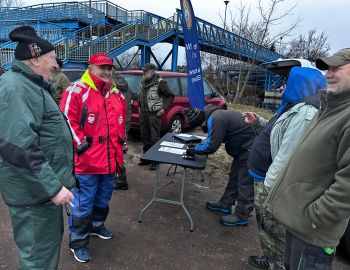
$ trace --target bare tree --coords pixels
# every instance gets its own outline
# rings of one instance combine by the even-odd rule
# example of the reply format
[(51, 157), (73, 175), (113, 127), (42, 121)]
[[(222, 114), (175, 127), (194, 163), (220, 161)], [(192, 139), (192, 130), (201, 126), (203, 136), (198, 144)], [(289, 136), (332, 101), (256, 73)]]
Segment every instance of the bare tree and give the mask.
[(118, 68), (119, 69), (140, 69), (141, 64), (140, 57), (140, 53), (138, 49), (137, 48), (133, 48), (121, 54), (116, 58), (117, 62), (116, 65)]
[[(232, 64), (238, 67), (239, 71), (237, 82), (236, 91), (234, 99), (234, 103), (239, 103), (242, 99), (253, 71), (257, 62), (257, 55), (262, 48), (270, 48), (280, 41), (283, 38), (290, 36), (292, 32), (300, 22), (300, 18), (295, 19), (295, 21), (289, 25), (281, 27), (283, 20), (292, 15), (296, 5), (293, 5), (286, 10), (281, 12), (280, 5), (288, 0), (258, 0), (258, 6), (259, 16), (257, 20), (253, 22), (250, 21), (251, 15), (251, 11), (250, 6), (245, 5), (241, 2), (237, 13), (233, 16), (231, 11), (231, 31), (259, 45), (258, 49), (252, 53), (252, 55), (247, 59), (243, 59), (239, 54), (237, 59), (232, 62)], [(244, 43), (239, 39), (237, 39), (236, 49), (240, 50)], [(278, 25), (281, 30), (275, 32), (273, 28)]]
[(23, 6), (23, 1), (21, 0), (0, 0), (0, 7), (6, 7), (4, 8), (13, 7), (18, 7)]
[(316, 29), (310, 29), (305, 35), (301, 35), (297, 38), (292, 40), (289, 44), (288, 49), (286, 56), (290, 58), (294, 57), (297, 58), (302, 58), (312, 60), (314, 60), (319, 57), (326, 56), (330, 49), (330, 45), (328, 42), (328, 38), (324, 32), (317, 34)]

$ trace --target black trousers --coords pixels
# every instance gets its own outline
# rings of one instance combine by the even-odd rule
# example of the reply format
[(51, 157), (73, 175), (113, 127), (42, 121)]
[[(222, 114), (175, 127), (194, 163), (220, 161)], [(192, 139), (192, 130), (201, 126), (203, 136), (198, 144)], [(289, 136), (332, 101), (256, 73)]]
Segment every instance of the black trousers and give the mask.
[(286, 242), (285, 253), (284, 257), (285, 265), (286, 270), (328, 270), (332, 269), (333, 254), (331, 255), (326, 254), (323, 247), (314, 246), (305, 242), (298, 238), (287, 230), (286, 235)]
[(245, 218), (248, 218), (249, 214), (253, 211), (254, 205), (254, 183), (253, 179), (248, 172), (247, 161), (249, 154), (249, 150), (242, 150), (240, 154), (233, 160), (230, 171), (229, 176), (229, 180), (226, 187), (225, 191), (220, 200), (220, 201), (224, 203), (234, 205), (236, 202), (235, 212), (239, 214)]

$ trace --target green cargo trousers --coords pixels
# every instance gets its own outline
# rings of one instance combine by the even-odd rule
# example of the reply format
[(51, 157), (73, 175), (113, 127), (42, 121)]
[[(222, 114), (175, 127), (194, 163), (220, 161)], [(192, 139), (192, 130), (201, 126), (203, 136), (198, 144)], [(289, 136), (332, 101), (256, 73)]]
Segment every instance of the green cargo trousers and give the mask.
[(58, 266), (59, 262), (61, 243), (64, 229), (63, 224), (62, 206), (57, 206), (53, 204), (40, 205), (40, 206), (24, 208), (9, 207), (9, 211), (11, 219), (15, 243), (16, 243), (19, 250), (19, 265), (18, 269), (23, 270), (56, 270)]
[(140, 124), (141, 138), (143, 145), (149, 148), (160, 139), (161, 123), (161, 117), (157, 116), (156, 112), (143, 112), (141, 113), (140, 114)]

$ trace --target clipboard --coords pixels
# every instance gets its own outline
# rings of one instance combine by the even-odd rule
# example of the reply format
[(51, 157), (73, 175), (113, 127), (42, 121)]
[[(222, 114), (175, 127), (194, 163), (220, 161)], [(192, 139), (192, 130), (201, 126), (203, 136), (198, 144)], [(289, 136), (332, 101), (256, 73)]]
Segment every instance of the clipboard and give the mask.
[(202, 139), (194, 135), (184, 134), (177, 134), (173, 135), (173, 138), (186, 144), (193, 143), (201, 143), (202, 141)]

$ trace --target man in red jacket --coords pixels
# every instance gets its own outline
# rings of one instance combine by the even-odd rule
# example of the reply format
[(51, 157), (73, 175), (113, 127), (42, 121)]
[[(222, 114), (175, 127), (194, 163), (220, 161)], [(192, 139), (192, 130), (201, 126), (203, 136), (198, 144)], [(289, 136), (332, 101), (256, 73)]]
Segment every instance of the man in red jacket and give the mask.
[(68, 119), (73, 136), (75, 149), (75, 172), (80, 185), (73, 190), (74, 198), (72, 204), (71, 214), (68, 221), (70, 232), (69, 245), (77, 262), (88, 262), (91, 258), (90, 253), (87, 247), (90, 235), (94, 235), (104, 239), (110, 239), (113, 235), (104, 225), (109, 209), (109, 202), (113, 191), (114, 173), (119, 172), (123, 162), (123, 148), (125, 133), (126, 105), (125, 99), (112, 82), (112, 60), (107, 54), (95, 54), (90, 59), (88, 68), (79, 81), (72, 84), (63, 92), (60, 107)]

